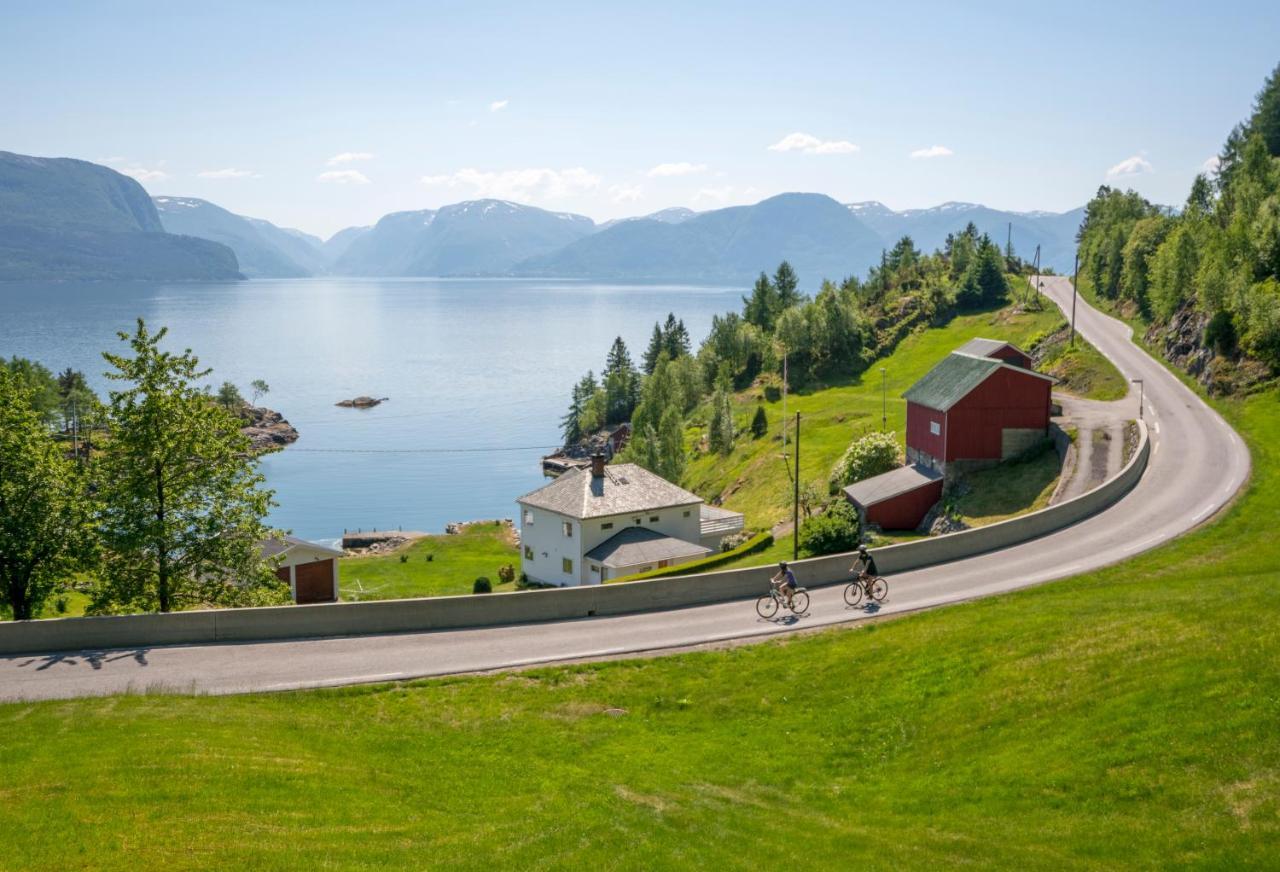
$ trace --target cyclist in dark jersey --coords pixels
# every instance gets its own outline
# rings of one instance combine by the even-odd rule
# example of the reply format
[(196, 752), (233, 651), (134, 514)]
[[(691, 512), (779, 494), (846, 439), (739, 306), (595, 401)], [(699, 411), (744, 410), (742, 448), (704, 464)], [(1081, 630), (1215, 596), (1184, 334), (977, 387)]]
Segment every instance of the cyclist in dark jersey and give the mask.
[(874, 559), (869, 553), (865, 545), (859, 545), (858, 550), (858, 556), (850, 570), (858, 574), (860, 578), (875, 577), (879, 575), (877, 567)]

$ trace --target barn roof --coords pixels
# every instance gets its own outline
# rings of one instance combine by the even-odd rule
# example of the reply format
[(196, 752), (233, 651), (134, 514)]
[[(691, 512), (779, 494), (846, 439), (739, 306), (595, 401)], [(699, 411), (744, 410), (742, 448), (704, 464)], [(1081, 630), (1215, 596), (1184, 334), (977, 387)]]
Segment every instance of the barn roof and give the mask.
[(888, 472), (857, 482), (844, 488), (844, 492), (847, 498), (862, 509), (914, 491), (938, 481), (943, 478), (942, 474), (928, 467), (917, 464), (898, 468)]
[(1010, 342), (983, 338), (973, 338), (955, 350), (958, 352), (983, 357), (989, 357), (1003, 348), (1008, 347), (1029, 358), (1030, 356), (1017, 346)]
[(703, 499), (633, 463), (606, 465), (604, 477), (593, 478), (590, 468), (580, 468), (565, 473), (541, 488), (519, 498), (516, 502), (580, 519), (650, 511), (663, 508), (701, 504)]
[(322, 544), (305, 540), (289, 534), (282, 534), (262, 540), (259, 544), (260, 553), (263, 558), (270, 558), (298, 548), (326, 553), (336, 556), (345, 556), (345, 552)]
[(612, 568), (616, 568), (689, 557), (700, 557), (712, 553), (709, 548), (662, 534), (644, 527), (628, 527), (594, 548), (585, 555), (587, 559), (595, 561)]
[(998, 359), (956, 351), (946, 357), (907, 390), (902, 396), (910, 402), (940, 411), (947, 411), (972, 391), (996, 370), (1003, 368), (1028, 376), (1039, 378), (1054, 382), (1052, 377), (1026, 369), (1008, 364)]

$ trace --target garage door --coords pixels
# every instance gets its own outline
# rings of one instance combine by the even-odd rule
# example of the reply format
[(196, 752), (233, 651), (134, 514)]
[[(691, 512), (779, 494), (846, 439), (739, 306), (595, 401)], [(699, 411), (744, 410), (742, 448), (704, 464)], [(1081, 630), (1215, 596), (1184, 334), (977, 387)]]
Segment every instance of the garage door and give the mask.
[(295, 601), (301, 604), (334, 601), (333, 580), (334, 560), (329, 559), (295, 565)]

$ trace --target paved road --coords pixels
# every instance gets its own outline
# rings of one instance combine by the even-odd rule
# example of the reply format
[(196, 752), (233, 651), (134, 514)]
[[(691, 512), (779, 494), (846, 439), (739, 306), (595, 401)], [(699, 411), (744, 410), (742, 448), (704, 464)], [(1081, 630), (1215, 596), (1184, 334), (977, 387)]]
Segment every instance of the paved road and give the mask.
[[(496, 628), (350, 638), (102, 651), (0, 658), (0, 699), (56, 698), (155, 689), (217, 693), (277, 690), (407, 678), (630, 653), (769, 634), (864, 619), (876, 612), (845, 607), (839, 585), (814, 590), (809, 614), (785, 624), (759, 620), (749, 600), (644, 614)], [(892, 614), (1005, 592), (1113, 563), (1154, 547), (1204, 522), (1227, 503), (1249, 476), (1249, 457), (1244, 443), (1223, 420), (1162, 367), (1129, 341), (1129, 328), (1080, 302), (1078, 328), (1129, 377), (1145, 379), (1146, 417), (1152, 428), (1153, 450), (1149, 468), (1139, 485), (1110, 510), (1065, 530), (998, 552), (895, 576), (889, 597), (878, 614)], [(1069, 311), (1071, 285), (1063, 278), (1045, 278), (1047, 294)]]

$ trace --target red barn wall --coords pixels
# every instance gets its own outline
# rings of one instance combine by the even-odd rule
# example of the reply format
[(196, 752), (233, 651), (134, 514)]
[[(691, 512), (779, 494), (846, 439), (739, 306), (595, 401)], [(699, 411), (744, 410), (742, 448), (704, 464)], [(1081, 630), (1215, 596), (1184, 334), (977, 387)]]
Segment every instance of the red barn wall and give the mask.
[[(944, 455), (947, 423), (945, 414), (908, 401), (907, 408), (907, 430), (906, 441), (908, 446), (942, 461)], [(939, 435), (933, 435), (930, 431), (930, 422), (938, 423)]]
[(1010, 428), (1047, 430), (1050, 422), (1051, 382), (1041, 377), (1001, 367), (948, 411), (944, 431), (947, 435), (946, 461), (970, 459), (1000, 459), (1002, 450), (1002, 430)]
[(1005, 345), (993, 352), (990, 356), (1023, 368), (1028, 369), (1032, 369), (1032, 361), (1029, 357), (1010, 345)]
[(944, 482), (940, 479), (915, 490), (872, 505), (866, 509), (866, 521), (877, 524), (884, 530), (907, 530), (916, 528), (932, 506), (941, 499)]

